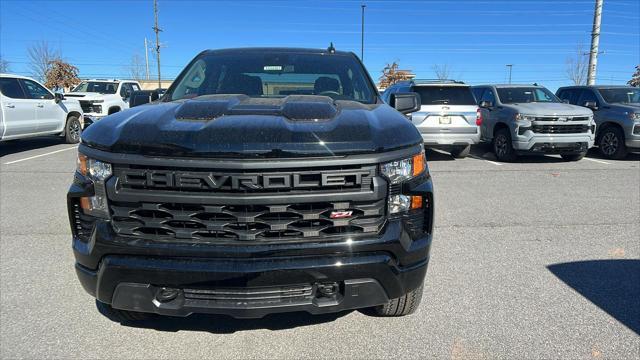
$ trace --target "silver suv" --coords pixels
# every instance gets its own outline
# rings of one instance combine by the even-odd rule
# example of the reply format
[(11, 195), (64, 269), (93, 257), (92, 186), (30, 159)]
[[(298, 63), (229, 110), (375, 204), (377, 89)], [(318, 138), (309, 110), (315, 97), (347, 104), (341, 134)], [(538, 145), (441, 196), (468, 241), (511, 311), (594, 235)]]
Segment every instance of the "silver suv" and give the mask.
[(556, 93), (559, 98), (571, 104), (590, 108), (594, 113), (597, 126), (596, 139), (596, 144), (603, 156), (612, 159), (620, 159), (625, 157), (629, 151), (636, 152), (640, 151), (640, 88), (625, 86), (611, 86), (599, 85), (597, 86), (583, 86), (561, 87)]
[(471, 87), (481, 109), (481, 139), (492, 143), (494, 152), (499, 161), (514, 161), (519, 154), (560, 154), (566, 161), (576, 161), (582, 159), (590, 147), (594, 145), (595, 124), (592, 111), (589, 109), (564, 103), (544, 87), (537, 85), (484, 85)]
[(417, 127), (423, 138), (426, 147), (440, 148), (449, 151), (453, 157), (462, 158), (468, 155), (471, 144), (476, 144), (480, 141), (479, 120), (479, 110), (469, 86), (462, 82), (449, 80), (414, 80), (397, 83), (388, 88), (382, 95), (384, 101), (389, 102), (390, 95), (394, 93), (401, 93), (414, 92), (419, 94), (421, 98), (421, 106), (420, 110), (410, 115), (412, 123)]

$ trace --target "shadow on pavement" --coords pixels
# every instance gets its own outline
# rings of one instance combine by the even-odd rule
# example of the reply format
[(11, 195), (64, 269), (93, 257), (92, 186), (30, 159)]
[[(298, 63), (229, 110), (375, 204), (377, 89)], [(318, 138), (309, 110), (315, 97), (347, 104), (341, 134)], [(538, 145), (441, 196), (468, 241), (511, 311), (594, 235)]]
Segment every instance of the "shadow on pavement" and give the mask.
[(606, 161), (640, 161), (640, 153), (629, 153), (625, 158), (617, 160), (611, 160), (603, 156), (600, 152), (598, 148), (591, 148), (588, 152), (587, 157), (595, 159), (600, 159)]
[(324, 323), (331, 322), (350, 313), (352, 311), (346, 311), (338, 313), (330, 314), (312, 315), (306, 312), (274, 314), (268, 315), (260, 319), (238, 319), (223, 315), (193, 314), (185, 318), (177, 317), (155, 316), (151, 320), (122, 322), (122, 326), (151, 329), (159, 331), (171, 332), (186, 331), (204, 331), (212, 333), (226, 334), (257, 329), (280, 330), (314, 325)]
[(11, 140), (4, 142), (0, 142), (0, 157), (12, 154), (46, 147), (55, 145), (64, 144), (64, 139), (60, 137), (56, 136), (49, 136), (45, 137), (42, 137), (18, 140)]
[(556, 264), (548, 266), (549, 270), (560, 279), (594, 304), (636, 333), (640, 335), (640, 260), (621, 259), (619, 260), (600, 260), (584, 261)]

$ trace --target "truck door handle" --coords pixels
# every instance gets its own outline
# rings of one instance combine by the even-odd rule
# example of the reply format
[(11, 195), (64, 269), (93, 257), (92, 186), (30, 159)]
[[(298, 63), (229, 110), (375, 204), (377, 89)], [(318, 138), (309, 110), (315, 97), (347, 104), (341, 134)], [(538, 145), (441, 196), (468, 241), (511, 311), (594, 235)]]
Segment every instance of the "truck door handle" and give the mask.
[(11, 104), (7, 104), (6, 107), (9, 108), (15, 108), (15, 105)]
[(37, 104), (37, 107), (42, 108), (45, 106), (42, 104)]

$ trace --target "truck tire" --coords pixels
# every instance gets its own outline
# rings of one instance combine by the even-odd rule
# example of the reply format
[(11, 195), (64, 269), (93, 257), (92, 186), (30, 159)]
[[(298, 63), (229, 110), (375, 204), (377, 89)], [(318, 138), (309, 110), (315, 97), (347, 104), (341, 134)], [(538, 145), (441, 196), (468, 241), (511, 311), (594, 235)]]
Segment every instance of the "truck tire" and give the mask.
[(414, 313), (418, 308), (420, 304), (422, 296), (424, 284), (421, 284), (418, 288), (413, 290), (406, 294), (398, 298), (392, 299), (387, 303), (379, 306), (375, 308), (376, 314), (383, 317), (402, 316)]
[(509, 129), (505, 128), (502, 128), (497, 130), (494, 136), (493, 141), (493, 150), (496, 157), (498, 161), (507, 162), (511, 162), (516, 160), (517, 156), (516, 152), (513, 148), (511, 136)]
[(598, 144), (600, 152), (603, 156), (607, 158), (616, 160), (624, 158), (628, 152), (625, 143), (624, 135), (621, 129), (615, 126), (608, 126), (600, 135)]
[(586, 152), (582, 153), (576, 154), (561, 154), (562, 159), (563, 159), (566, 161), (578, 161), (582, 159), (586, 154)]
[(468, 145), (464, 146), (460, 146), (455, 148), (450, 151), (450, 154), (455, 158), (464, 158), (468, 156), (470, 152), (471, 145)]
[(140, 321), (151, 319), (153, 316), (153, 314), (140, 312), (129, 311), (125, 310), (115, 309), (109, 304), (104, 303), (96, 299), (96, 305), (100, 313), (108, 318), (113, 321), (119, 322), (123, 322)]
[(66, 143), (73, 144), (80, 142), (80, 140), (82, 129), (80, 122), (77, 116), (72, 115), (68, 118), (65, 126), (65, 130), (64, 134)]

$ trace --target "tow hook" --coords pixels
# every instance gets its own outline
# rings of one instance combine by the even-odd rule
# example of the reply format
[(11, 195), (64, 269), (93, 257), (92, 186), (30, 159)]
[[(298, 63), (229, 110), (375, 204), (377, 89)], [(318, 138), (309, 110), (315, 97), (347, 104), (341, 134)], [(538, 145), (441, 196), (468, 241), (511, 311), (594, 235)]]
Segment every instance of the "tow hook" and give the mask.
[(317, 285), (318, 295), (321, 297), (333, 297), (337, 294), (339, 287), (338, 283), (337, 282), (334, 282), (330, 283), (318, 283)]

